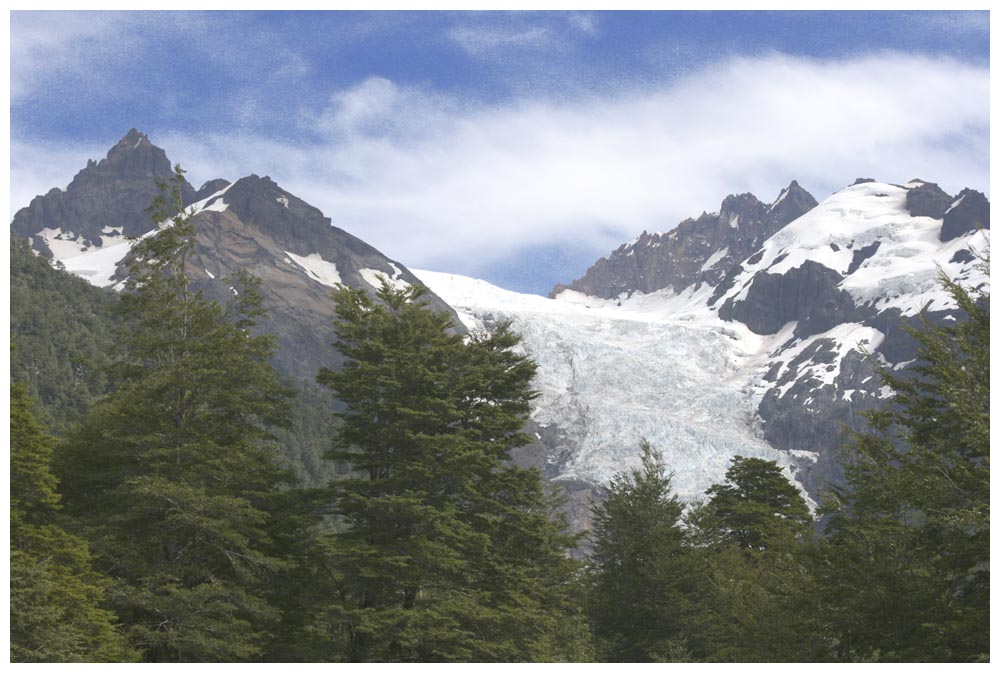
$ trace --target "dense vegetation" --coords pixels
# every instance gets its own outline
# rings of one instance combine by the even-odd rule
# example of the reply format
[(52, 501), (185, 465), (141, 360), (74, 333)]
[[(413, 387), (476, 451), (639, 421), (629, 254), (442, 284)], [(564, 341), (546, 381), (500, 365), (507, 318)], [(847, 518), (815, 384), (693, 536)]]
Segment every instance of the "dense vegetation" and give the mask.
[(503, 324), (490, 334), (457, 336), (448, 317), (424, 306), (422, 288), (382, 288), (375, 297), (347, 287), (336, 291), (337, 343), (347, 362), (339, 371), (322, 370), (305, 406), (295, 401), (267, 363), (275, 342), (255, 329), (260, 310), (256, 280), (242, 275), (230, 280), (237, 293), (226, 307), (210, 302), (192, 288), (183, 270), (194, 236), (186, 217), (139, 244), (120, 301), (50, 271), (20, 243), (12, 244), (13, 301), (35, 302), (26, 293), (43, 292), (59, 310), (17, 306), (13, 378), (25, 382), (11, 388), (11, 661), (981, 661), (989, 657), (989, 295), (946, 284), (968, 319), (918, 333), (920, 365), (907, 378), (883, 374), (896, 395), (843, 450), (847, 478), (815, 521), (801, 495), (774, 462), (735, 456), (723, 482), (708, 489), (703, 502), (687, 508), (672, 494), (669, 467), (644, 443), (640, 467), (617, 475), (594, 510), (593, 555), (577, 563), (566, 553), (579, 542), (566, 534), (537, 472), (510, 465), (509, 450), (523, 444), (535, 365), (515, 350), (519, 339)]

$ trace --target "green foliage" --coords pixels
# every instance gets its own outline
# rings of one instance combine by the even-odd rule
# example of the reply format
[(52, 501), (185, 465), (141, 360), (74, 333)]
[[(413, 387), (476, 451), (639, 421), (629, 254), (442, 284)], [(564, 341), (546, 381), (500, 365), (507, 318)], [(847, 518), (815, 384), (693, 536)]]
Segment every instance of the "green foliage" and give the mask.
[(37, 412), (40, 420), (50, 432), (61, 433), (84, 416), (94, 400), (109, 390), (110, 384), (106, 370), (111, 343), (112, 311), (117, 298), (114, 293), (94, 287), (61, 269), (52, 268), (46, 259), (32, 253), (26, 239), (10, 236), (10, 329), (12, 345), (11, 366), (12, 379), (23, 383), (31, 396), (41, 402)]
[[(269, 584), (287, 564), (279, 543), (291, 522), (277, 511), (288, 475), (278, 467), (279, 451), (268, 432), (269, 425), (287, 423), (287, 391), (278, 384), (267, 360), (274, 346), (271, 337), (253, 335), (255, 318), (261, 313), (256, 280), (241, 274), (229, 280), (235, 295), (227, 308), (209, 301), (191, 288), (185, 268), (195, 241), (190, 219), (181, 212), (155, 235), (137, 242), (129, 263), (129, 279), (119, 303), (121, 359), (114, 370), (117, 386), (70, 436), (59, 453), (67, 508), (82, 525), (99, 556), (99, 567), (116, 581), (109, 600), (147, 661), (239, 661), (259, 658), (278, 613), (266, 600)], [(159, 200), (156, 219), (178, 202), (182, 173), (179, 168), (172, 187), (173, 201)]]
[(592, 589), (588, 610), (600, 657), (603, 661), (644, 662), (662, 660), (683, 660), (690, 656), (688, 649), (700, 588), (697, 570), (680, 523), (683, 507), (671, 490), (671, 480), (658, 454), (644, 440), (640, 468), (613, 477), (603, 502), (594, 507), (593, 540), (594, 544)]
[(347, 357), (341, 372), (323, 370), (317, 380), (333, 388), (346, 406), (330, 458), (351, 465), (351, 475), (332, 484), (333, 507), (341, 523), (328, 548), (340, 599), (328, 610), (328, 621), (342, 658), (351, 661), (504, 661), (549, 660), (565, 657), (558, 634), (574, 616), (567, 597), (567, 575), (572, 568), (563, 555), (570, 542), (551, 521), (537, 473), (506, 465), (510, 449), (527, 442), (522, 429), (533, 393), (528, 389), (536, 366), (512, 350), (520, 339), (504, 325), (489, 335), (473, 335), (467, 340), (455, 332), (449, 316), (429, 310), (420, 300), (427, 290), (419, 286), (396, 291), (384, 283), (376, 301), (360, 290), (342, 287), (333, 294), (339, 316), (336, 347)]
[(744, 549), (763, 550), (808, 533), (812, 517), (803, 497), (774, 461), (735, 456), (722, 484), (716, 484), (708, 489), (708, 515), (722, 540), (735, 544)]
[(707, 489), (709, 500), (688, 513), (686, 520), (707, 580), (707, 589), (700, 605), (703, 611), (697, 654), (706, 660), (740, 662), (807, 661), (823, 659), (825, 643), (816, 632), (813, 617), (813, 580), (811, 548), (810, 510), (799, 492), (773, 461), (735, 456), (724, 481)]
[(911, 333), (920, 342), (914, 376), (904, 378), (884, 370), (883, 381), (895, 394), (887, 408), (869, 415), (870, 431), (857, 435), (845, 459), (846, 487), (834, 489), (825, 566), (826, 618), (839, 639), (838, 655), (845, 660), (962, 661), (989, 660), (989, 289), (968, 290), (944, 278), (945, 286), (967, 318)]
[(10, 641), (12, 662), (91, 662), (128, 660), (131, 655), (115, 626), (113, 615), (100, 607), (108, 581), (92, 570), (90, 553), (85, 543), (59, 526), (56, 517), (60, 502), (56, 491), (57, 481), (50, 470), (53, 443), (31, 413), (29, 396), (22, 385), (12, 385), (10, 397), (11, 463), (10, 538)]

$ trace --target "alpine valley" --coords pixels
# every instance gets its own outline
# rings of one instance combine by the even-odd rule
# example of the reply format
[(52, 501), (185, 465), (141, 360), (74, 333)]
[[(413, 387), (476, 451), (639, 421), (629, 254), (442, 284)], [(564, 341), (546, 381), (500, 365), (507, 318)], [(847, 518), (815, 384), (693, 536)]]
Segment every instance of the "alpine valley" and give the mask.
[[(591, 504), (615, 473), (638, 465), (643, 438), (664, 457), (679, 497), (693, 502), (722, 479), (733, 456), (766, 458), (782, 466), (812, 503), (819, 503), (826, 485), (842, 481), (836, 453), (846, 432), (863, 428), (860, 412), (873, 409), (888, 395), (876, 373), (880, 366), (903, 372), (913, 360), (916, 344), (904, 327), (954, 321), (956, 308), (938, 280), (941, 272), (971, 288), (989, 283), (976, 258), (988, 249), (989, 203), (983, 194), (968, 188), (954, 195), (918, 178), (900, 186), (863, 178), (818, 202), (794, 180), (768, 203), (748, 193), (724, 197), (717, 211), (678, 223), (663, 222), (664, 233), (645, 233), (596, 262), (581, 278), (553, 289), (549, 297), (513, 293), (475, 279), (432, 271), (411, 270), (345, 231), (318, 210), (267, 178), (251, 175), (234, 180), (214, 179), (198, 188), (185, 183), (182, 197), (197, 229), (197, 248), (187, 268), (198, 289), (221, 301), (232, 295), (226, 277), (242, 269), (261, 279), (266, 318), (260, 327), (278, 339), (275, 367), (311, 400), (318, 370), (341, 365), (334, 347), (332, 288), (340, 283), (372, 293), (382, 284), (429, 286), (431, 307), (454, 314), (457, 330), (491, 329), (508, 320), (523, 338), (522, 348), (538, 365), (535, 401), (528, 430), (538, 441), (515, 451), (514, 462), (539, 468), (546, 480), (562, 488), (573, 528), (588, 529)], [(17, 212), (10, 226), (15, 242), (95, 286), (94, 295), (107, 296), (124, 285), (124, 266), (135, 240), (156, 230), (147, 210), (161, 180), (171, 177), (171, 164), (165, 152), (133, 128), (98, 162), (90, 161), (64, 189), (53, 189)], [(30, 300), (12, 301), (13, 338), (31, 339)], [(314, 440), (299, 476), (307, 484), (330, 477), (318, 467), (321, 439)], [(46, 402), (44, 382), (36, 379), (34, 392)]]

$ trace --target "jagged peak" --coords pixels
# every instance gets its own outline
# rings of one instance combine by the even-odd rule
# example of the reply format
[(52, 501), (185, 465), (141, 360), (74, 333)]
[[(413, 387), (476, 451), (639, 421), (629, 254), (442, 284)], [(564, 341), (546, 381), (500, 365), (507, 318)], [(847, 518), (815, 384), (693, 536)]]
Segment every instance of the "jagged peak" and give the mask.
[(773, 209), (788, 198), (790, 196), (795, 200), (804, 200), (807, 202), (811, 202), (814, 207), (817, 203), (815, 198), (796, 181), (798, 180), (792, 179), (788, 186), (782, 189), (777, 198), (769, 206), (769, 210)]
[(133, 127), (118, 142), (115, 146), (115, 148), (136, 148), (142, 146), (153, 146), (147, 135), (139, 131)]

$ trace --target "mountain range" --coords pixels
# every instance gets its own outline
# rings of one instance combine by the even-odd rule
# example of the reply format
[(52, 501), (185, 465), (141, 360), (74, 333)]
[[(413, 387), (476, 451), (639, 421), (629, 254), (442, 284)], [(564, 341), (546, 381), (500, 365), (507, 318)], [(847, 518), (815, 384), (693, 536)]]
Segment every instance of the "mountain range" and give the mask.
[[(905, 327), (959, 318), (938, 280), (941, 272), (972, 287), (989, 282), (977, 256), (988, 251), (989, 201), (971, 188), (951, 196), (933, 183), (917, 180), (899, 185), (861, 179), (819, 202), (794, 180), (768, 204), (749, 194), (725, 196), (718, 210), (682, 222), (662, 233), (644, 233), (596, 262), (581, 278), (554, 288), (548, 298), (510, 292), (473, 278), (410, 269), (335, 225), (324, 214), (266, 177), (251, 175), (233, 181), (214, 179), (197, 188), (185, 182), (182, 197), (197, 229), (197, 249), (187, 272), (209, 297), (228, 296), (227, 275), (241, 268), (261, 278), (267, 318), (262, 327), (279, 338), (275, 367), (307, 388), (321, 367), (338, 367), (338, 355), (332, 347), (334, 312), (328, 293), (338, 282), (372, 291), (382, 283), (428, 285), (431, 306), (453, 314), (459, 329), (487, 329), (506, 319), (524, 336), (523, 348), (538, 362), (537, 399), (528, 427), (538, 441), (515, 452), (515, 462), (536, 466), (568, 495), (566, 509), (575, 528), (586, 528), (590, 504), (614, 473), (637, 463), (640, 440), (646, 439), (667, 458), (678, 494), (691, 501), (720, 479), (734, 455), (766, 457), (781, 464), (815, 503), (828, 483), (841, 479), (835, 453), (847, 431), (863, 427), (862, 412), (879, 407), (886, 395), (878, 376), (880, 366), (904, 371), (912, 361), (915, 344)], [(121, 288), (123, 264), (136, 238), (156, 230), (148, 209), (158, 183), (173, 173), (165, 152), (133, 128), (99, 161), (90, 161), (64, 189), (53, 189), (14, 214), (11, 233), (29, 239), (34, 252), (99, 287)]]

